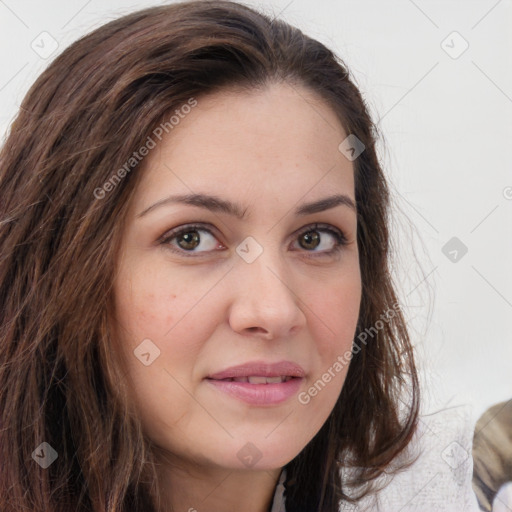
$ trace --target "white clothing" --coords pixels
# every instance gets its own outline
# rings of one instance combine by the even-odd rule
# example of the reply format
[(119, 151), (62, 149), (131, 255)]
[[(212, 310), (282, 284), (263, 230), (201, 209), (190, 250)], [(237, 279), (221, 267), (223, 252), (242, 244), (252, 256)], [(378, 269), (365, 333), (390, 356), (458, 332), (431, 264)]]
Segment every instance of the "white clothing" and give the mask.
[(501, 486), (493, 501), (492, 508), (492, 512), (510, 512), (512, 509), (512, 482), (508, 482)]
[[(472, 444), (474, 425), (469, 416), (462, 408), (453, 408), (428, 416), (421, 416), (419, 426), (411, 445), (413, 453), (420, 453), (418, 460), (407, 469), (386, 480), (382, 478), (379, 482), (390, 482), (382, 490), (365, 498), (356, 505), (343, 504), (339, 507), (341, 512), (481, 512), (471, 484), (473, 471)], [(285, 473), (283, 469), (275, 493), (271, 512), (285, 512), (285, 500), (283, 496)], [(509, 491), (512, 493), (512, 483)]]

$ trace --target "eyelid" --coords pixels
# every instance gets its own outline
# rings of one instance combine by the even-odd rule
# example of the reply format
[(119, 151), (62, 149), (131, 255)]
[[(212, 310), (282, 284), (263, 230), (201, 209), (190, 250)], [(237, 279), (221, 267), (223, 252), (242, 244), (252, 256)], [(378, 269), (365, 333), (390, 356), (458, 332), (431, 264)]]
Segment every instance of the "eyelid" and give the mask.
[(336, 244), (333, 249), (326, 251), (308, 251), (304, 249), (300, 251), (305, 253), (306, 257), (314, 258), (323, 257), (332, 257), (345, 247), (349, 242), (343, 230), (340, 229), (330, 224), (322, 223), (312, 223), (300, 229), (294, 233), (294, 237), (299, 237), (302, 235), (311, 231), (319, 231), (326, 232), (336, 239)]
[[(186, 257), (200, 257), (204, 254), (209, 254), (216, 251), (201, 251), (197, 252), (191, 251), (186, 251), (175, 247), (169, 242), (181, 234), (191, 231), (206, 231), (218, 240), (218, 236), (214, 233), (218, 230), (210, 223), (199, 222), (182, 225), (167, 231), (156, 241), (160, 244), (169, 246), (170, 250)], [(340, 250), (349, 243), (344, 231), (330, 224), (322, 223), (312, 223), (301, 228), (293, 233), (292, 236), (297, 237), (314, 230), (326, 232), (335, 238), (337, 243), (333, 249), (326, 251), (308, 251), (304, 249), (300, 252), (310, 253), (311, 257), (331, 256)], [(219, 244), (224, 245), (221, 241)]]
[[(195, 223), (185, 224), (172, 229), (167, 231), (156, 241), (160, 244), (168, 244), (170, 240), (174, 239), (182, 233), (196, 230), (205, 231), (209, 232), (213, 237), (217, 239), (220, 238), (214, 233), (218, 230), (212, 224), (200, 222)], [(187, 253), (187, 251), (178, 251), (181, 253)], [(188, 253), (192, 254), (189, 250)]]
[(318, 230), (322, 231), (326, 231), (334, 235), (336, 235), (341, 239), (347, 240), (343, 231), (340, 229), (330, 224), (322, 223), (314, 223), (299, 229), (294, 235), (298, 236), (308, 232)]

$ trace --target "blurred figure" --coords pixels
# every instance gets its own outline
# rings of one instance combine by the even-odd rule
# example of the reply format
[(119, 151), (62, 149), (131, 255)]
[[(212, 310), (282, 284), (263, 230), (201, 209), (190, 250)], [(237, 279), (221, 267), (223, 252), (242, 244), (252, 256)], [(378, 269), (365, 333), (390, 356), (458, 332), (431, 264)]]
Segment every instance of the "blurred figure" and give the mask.
[(495, 405), (488, 409), (479, 419), (476, 424), (473, 445), (474, 470), (473, 475), (473, 486), (482, 510), (496, 512), (512, 512), (512, 399)]

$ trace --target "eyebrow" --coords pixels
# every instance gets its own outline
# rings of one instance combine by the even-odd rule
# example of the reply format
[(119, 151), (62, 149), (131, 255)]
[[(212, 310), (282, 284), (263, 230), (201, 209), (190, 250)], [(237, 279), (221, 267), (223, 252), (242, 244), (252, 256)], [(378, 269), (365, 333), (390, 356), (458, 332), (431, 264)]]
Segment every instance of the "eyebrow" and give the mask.
[[(158, 201), (145, 209), (137, 215), (137, 219), (141, 217), (161, 206), (179, 203), (200, 207), (215, 212), (225, 213), (234, 216), (240, 220), (244, 220), (248, 208), (243, 208), (240, 204), (214, 196), (205, 194), (183, 194), (170, 196)], [(342, 205), (346, 206), (356, 212), (356, 206), (353, 200), (349, 196), (342, 194), (337, 194), (312, 202), (303, 204), (295, 209), (295, 215), (303, 216), (320, 212)]]

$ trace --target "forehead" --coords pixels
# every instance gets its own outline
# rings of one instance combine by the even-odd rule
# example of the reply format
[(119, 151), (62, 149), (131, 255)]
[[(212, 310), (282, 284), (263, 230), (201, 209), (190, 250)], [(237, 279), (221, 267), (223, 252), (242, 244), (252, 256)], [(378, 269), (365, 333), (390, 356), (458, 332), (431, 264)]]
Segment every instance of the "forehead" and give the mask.
[(279, 83), (255, 91), (224, 90), (198, 98), (196, 106), (180, 116), (179, 121), (166, 133), (147, 157), (137, 199), (139, 210), (150, 201), (159, 199), (166, 193), (208, 193), (224, 196), (239, 197), (244, 195), (253, 201), (256, 196), (295, 202), (311, 190), (311, 197), (336, 192), (353, 195), (353, 165), (337, 148), (347, 135), (336, 114), (317, 94), (302, 86)]

